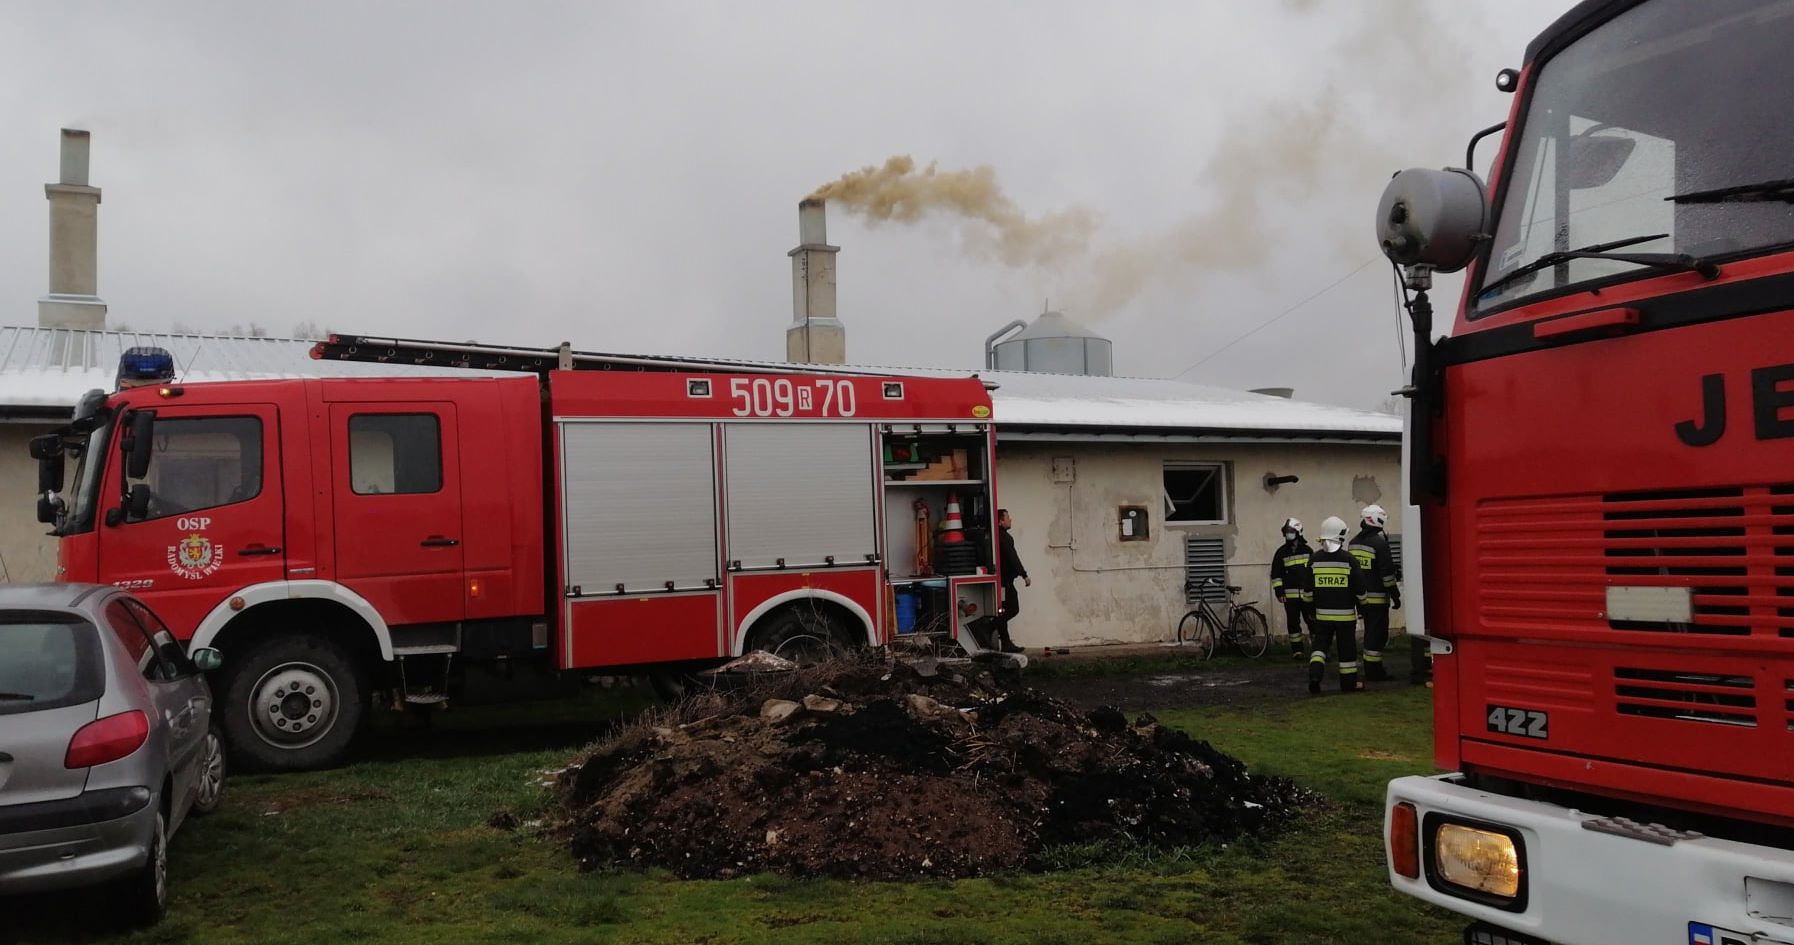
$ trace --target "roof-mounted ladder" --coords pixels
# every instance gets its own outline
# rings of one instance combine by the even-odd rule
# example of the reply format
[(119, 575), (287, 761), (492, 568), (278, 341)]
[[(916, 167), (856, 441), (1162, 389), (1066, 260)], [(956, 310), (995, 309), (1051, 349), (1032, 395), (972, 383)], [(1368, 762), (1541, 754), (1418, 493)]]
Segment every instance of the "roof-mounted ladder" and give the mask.
[(673, 357), (651, 357), (592, 352), (574, 352), (567, 343), (549, 349), (389, 338), (347, 334), (332, 334), (326, 341), (316, 343), (309, 353), (313, 359), (414, 365), (432, 367), (525, 372), (542, 374), (554, 370), (762, 373), (767, 374), (848, 374), (880, 376), (884, 373), (833, 365), (789, 365)]

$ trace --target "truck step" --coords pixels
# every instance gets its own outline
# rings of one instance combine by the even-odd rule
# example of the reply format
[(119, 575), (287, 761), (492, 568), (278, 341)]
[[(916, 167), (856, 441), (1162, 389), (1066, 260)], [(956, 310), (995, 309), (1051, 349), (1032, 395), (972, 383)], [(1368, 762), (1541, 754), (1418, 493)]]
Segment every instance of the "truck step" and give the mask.
[(407, 704), (422, 705), (445, 705), (449, 699), (448, 695), (440, 693), (405, 693), (404, 700)]
[(401, 658), (409, 656), (436, 655), (454, 653), (459, 651), (459, 646), (454, 644), (430, 644), (428, 645), (400, 646), (393, 646), (394, 656)]

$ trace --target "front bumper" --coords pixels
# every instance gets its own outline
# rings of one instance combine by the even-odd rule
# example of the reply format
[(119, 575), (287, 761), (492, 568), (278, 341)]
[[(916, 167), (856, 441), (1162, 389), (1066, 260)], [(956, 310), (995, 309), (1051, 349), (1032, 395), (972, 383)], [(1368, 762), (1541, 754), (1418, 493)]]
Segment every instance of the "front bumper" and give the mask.
[(132, 872), (146, 863), (153, 840), (155, 813), (154, 794), (145, 787), (91, 791), (67, 800), (0, 808), (0, 894), (8, 895), (97, 884)]
[[(1794, 895), (1794, 852), (1705, 837), (1681, 838), (1659, 833), (1655, 841), (1597, 831), (1587, 825), (1606, 826), (1606, 819), (1543, 802), (1515, 799), (1464, 786), (1455, 774), (1435, 777), (1409, 777), (1390, 782), (1386, 798), (1385, 844), (1390, 811), (1401, 802), (1413, 803), (1423, 824), (1430, 814), (1514, 828), (1523, 842), (1526, 868), (1524, 910), (1512, 911), (1477, 903), (1434, 887), (1424, 870), (1417, 880), (1398, 875), (1385, 851), (1391, 882), (1397, 890), (1477, 920), (1562, 945), (1609, 945), (1613, 943), (1691, 943), (1690, 922), (1756, 934), (1758, 943), (1794, 942), (1794, 911), (1786, 908), (1788, 895)], [(1423, 828), (1419, 843), (1430, 842)]]

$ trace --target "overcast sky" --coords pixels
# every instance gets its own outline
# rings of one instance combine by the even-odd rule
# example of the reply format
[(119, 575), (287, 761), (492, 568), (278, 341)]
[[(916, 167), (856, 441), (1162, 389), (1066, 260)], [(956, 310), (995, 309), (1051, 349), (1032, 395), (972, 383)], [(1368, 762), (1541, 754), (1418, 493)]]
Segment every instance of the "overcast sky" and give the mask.
[[(796, 200), (842, 173), (901, 153), (951, 169), (990, 165), (1015, 204), (1030, 216), (1077, 210), (1097, 215), (1091, 258), (1141, 252), (1136, 282), (1123, 294), (1090, 292), (1087, 260), (1009, 267), (979, 251), (977, 227), (934, 216), (912, 225), (869, 223), (838, 208), (830, 216), (850, 358), (857, 363), (977, 367), (986, 334), (1047, 299), (1114, 341), (1116, 372), (1242, 387), (1294, 386), (1301, 398), (1372, 407), (1400, 383), (1390, 276), (1371, 239), (1371, 212), (1389, 173), (1403, 166), (1461, 164), (1467, 136), (1506, 117), (1509, 100), (1492, 82), (1569, 0), (1220, 0), (1172, 3), (432, 3), (8, 3), (0, 7), (0, 108), (9, 129), (0, 157), (0, 290), (14, 324), (31, 324), (46, 283), (46, 182), (55, 178), (59, 126), (93, 131), (93, 183), (101, 187), (100, 288), (115, 324), (210, 329), (253, 322), (281, 335), (306, 322), (332, 329), (617, 351), (781, 358), (791, 310), (789, 249), (797, 242)], [(1339, 286), (1216, 356), (1225, 345), (1344, 276)]]

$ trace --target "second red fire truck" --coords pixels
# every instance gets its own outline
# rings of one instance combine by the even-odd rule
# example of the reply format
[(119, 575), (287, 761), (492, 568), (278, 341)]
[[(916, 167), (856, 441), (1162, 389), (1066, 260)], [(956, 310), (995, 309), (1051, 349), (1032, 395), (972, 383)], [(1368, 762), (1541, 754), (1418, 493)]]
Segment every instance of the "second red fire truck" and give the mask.
[(899, 377), (526, 349), (337, 336), (315, 348), (312, 357), (475, 369), (462, 376), (278, 380), (177, 384), (164, 352), (128, 354), (117, 393), (89, 393), (66, 428), (32, 443), (42, 474), (39, 514), (60, 536), (60, 579), (126, 586), (150, 602), (178, 637), (225, 653), (217, 715), (237, 756), (261, 769), (309, 769), (341, 759), (378, 691), (400, 705), (543, 691), (573, 671), (687, 673), (757, 649), (800, 658), (833, 648), (882, 645), (911, 633), (979, 653), (972, 624), (998, 612), (991, 399), (976, 377)]
[(1434, 271), (1466, 270), (1466, 290), (1448, 339), (1437, 342), (1424, 294), (1411, 305), (1418, 339), (1410, 444), (1410, 497), (1418, 504), (1423, 582), (1424, 622), (1436, 668), (1435, 755), (1447, 775), (1397, 779), (1387, 792), (1388, 868), (1394, 888), (1469, 917), (1472, 945), (1757, 945), (1794, 942), (1794, 160), (1787, 129), (1794, 110), (1794, 3), (1787, 0), (1588, 0), (1555, 21), (1497, 81), (1515, 100), (1492, 174), (1489, 192), (1469, 169), (1405, 171), (1389, 184), (1376, 220), (1383, 249), (1422, 293)]

